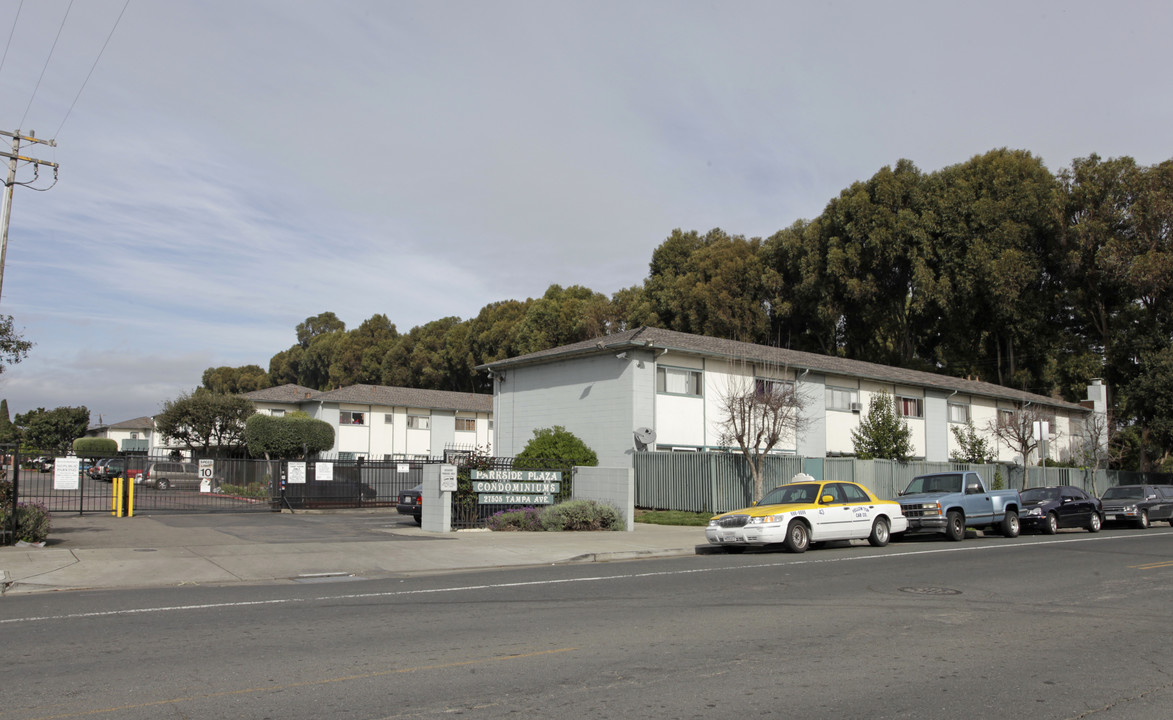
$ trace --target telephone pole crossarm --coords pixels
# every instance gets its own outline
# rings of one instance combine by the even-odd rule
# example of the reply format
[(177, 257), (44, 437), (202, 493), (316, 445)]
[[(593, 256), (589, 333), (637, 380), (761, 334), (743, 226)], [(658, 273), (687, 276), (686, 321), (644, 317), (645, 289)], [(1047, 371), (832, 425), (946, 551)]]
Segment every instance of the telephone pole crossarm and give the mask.
[(8, 159), (8, 173), (0, 195), (0, 292), (2, 292), (3, 275), (7, 249), (13, 192), (16, 181), (17, 166), (19, 162), (32, 163), (37, 170), (42, 165), (54, 168), (54, 185), (59, 167), (57, 163), (24, 156), (19, 153), (22, 142), (56, 147), (56, 140), (39, 140), (31, 130), (26, 136), (19, 131), (11, 132), (0, 130), (0, 136), (12, 138), (12, 153), (0, 152), (0, 156)]

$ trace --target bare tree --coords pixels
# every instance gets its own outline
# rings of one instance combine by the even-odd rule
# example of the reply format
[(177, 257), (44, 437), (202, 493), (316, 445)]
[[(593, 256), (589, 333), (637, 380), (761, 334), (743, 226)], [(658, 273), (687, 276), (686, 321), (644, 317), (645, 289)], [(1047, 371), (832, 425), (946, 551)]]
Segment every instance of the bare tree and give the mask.
[(1110, 443), (1111, 435), (1111, 426), (1109, 417), (1104, 413), (1091, 413), (1084, 421), (1075, 435), (1076, 446), (1072, 448), (1074, 458), (1084, 466), (1091, 467), (1093, 471), (1108, 467), (1111, 462), (1118, 460), (1118, 453), (1113, 453)]
[(755, 365), (746, 362), (741, 364), (741, 372), (730, 373), (726, 390), (718, 394), (718, 420), (720, 443), (727, 447), (737, 447), (745, 458), (753, 476), (756, 499), (762, 497), (765, 491), (763, 470), (764, 458), (785, 439), (800, 437), (808, 422), (803, 411), (806, 401), (795, 381), (776, 379), (782, 372), (770, 372), (771, 377), (755, 377)]
[(1055, 416), (1044, 409), (1029, 403), (1017, 407), (1015, 411), (1008, 413), (999, 411), (996, 420), (990, 421), (988, 428), (989, 432), (1008, 445), (1012, 450), (1020, 455), (1024, 466), (1028, 464), (1031, 453), (1038, 449), (1038, 438), (1034, 436), (1033, 424), (1038, 421), (1047, 421), (1052, 429), (1050, 437), (1052, 441), (1061, 437), (1061, 433), (1053, 430), (1055, 426)]

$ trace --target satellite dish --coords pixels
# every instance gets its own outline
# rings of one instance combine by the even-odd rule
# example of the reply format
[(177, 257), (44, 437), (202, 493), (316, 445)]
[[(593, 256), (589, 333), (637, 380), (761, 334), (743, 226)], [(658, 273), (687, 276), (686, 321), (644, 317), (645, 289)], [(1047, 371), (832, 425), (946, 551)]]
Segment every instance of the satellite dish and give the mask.
[(643, 451), (647, 450), (649, 445), (653, 444), (656, 439), (656, 434), (653, 429), (646, 427), (636, 428), (634, 432), (635, 443), (638, 451)]

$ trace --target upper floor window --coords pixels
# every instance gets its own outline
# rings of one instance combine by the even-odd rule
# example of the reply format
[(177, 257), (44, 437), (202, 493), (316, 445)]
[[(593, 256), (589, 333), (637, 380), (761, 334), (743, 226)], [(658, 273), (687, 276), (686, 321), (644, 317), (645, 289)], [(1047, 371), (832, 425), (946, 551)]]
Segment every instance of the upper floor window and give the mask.
[(777, 396), (780, 398), (785, 398), (794, 384), (790, 381), (756, 378), (755, 381), (755, 394), (761, 397), (768, 396)]
[(271, 416), (276, 417), (282, 417), (286, 414), (284, 409), (272, 409), (270, 412)]
[(138, 433), (136, 432), (131, 432), (130, 435), (130, 439), (138, 439)]
[(430, 429), (430, 417), (422, 415), (407, 415), (407, 427), (413, 429)]
[(458, 417), (455, 421), (455, 430), (460, 431), (475, 432), (476, 428), (476, 422), (475, 418), (462, 418)]
[(390, 413), (386, 413), (383, 415), (385, 424), (394, 424), (394, 415)]
[(967, 423), (970, 419), (970, 406), (966, 405), (949, 403), (948, 408), (949, 422), (958, 423)]
[(826, 408), (830, 410), (835, 410), (850, 411), (857, 408), (859, 404), (859, 391), (855, 389), (838, 388), (829, 386), (825, 388)]
[(923, 417), (923, 398), (897, 397), (896, 402), (898, 414), (904, 417), (908, 417), (919, 418)]
[(667, 394), (694, 396), (697, 397), (701, 396), (701, 371), (664, 367), (657, 367), (657, 392)]
[(365, 425), (365, 413), (361, 412), (341, 411), (340, 414), (340, 425)]

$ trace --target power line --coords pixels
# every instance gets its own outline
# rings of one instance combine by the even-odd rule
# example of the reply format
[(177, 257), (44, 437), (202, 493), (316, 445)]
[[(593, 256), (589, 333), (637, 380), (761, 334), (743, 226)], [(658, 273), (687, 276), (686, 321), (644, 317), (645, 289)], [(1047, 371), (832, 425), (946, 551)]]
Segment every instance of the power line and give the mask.
[(124, 5), (121, 11), (105, 41), (72, 103), (66, 113), (57, 131), (54, 135), (59, 136), (64, 125), (70, 116), (73, 109), (85, 88), (97, 65), (120, 22), (129, 4), (130, 0), (125, 0)]
[(41, 83), (46, 72), (54, 52), (55, 48), (64, 28), (65, 23), (72, 7), (74, 0), (70, 0), (70, 3), (62, 20), (53, 44), (47, 57), (27, 107), (19, 125), (23, 126), (39, 89)]
[(18, 23), (21, 10), (23, 6), (23, 0), (20, 0), (20, 5), (18, 6), (16, 14), (14, 18), (13, 25), (4, 52), (3, 57), (0, 57), (0, 70), (1, 72), (14, 35), (16, 27)]

